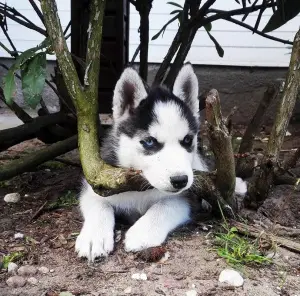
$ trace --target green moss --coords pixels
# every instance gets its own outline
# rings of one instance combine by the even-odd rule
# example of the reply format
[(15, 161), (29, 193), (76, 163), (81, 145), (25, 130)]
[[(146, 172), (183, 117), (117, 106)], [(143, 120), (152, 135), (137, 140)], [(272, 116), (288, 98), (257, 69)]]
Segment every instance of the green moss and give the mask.
[(56, 200), (49, 204), (47, 208), (48, 210), (52, 210), (60, 208), (64, 208), (74, 206), (79, 204), (79, 200), (78, 200), (76, 192), (72, 191), (68, 191), (63, 195), (61, 196)]
[(12, 262), (18, 262), (22, 257), (23, 259), (24, 254), (21, 252), (13, 252), (7, 255), (3, 256), (2, 261), (2, 268), (6, 269), (7, 268), (9, 263)]

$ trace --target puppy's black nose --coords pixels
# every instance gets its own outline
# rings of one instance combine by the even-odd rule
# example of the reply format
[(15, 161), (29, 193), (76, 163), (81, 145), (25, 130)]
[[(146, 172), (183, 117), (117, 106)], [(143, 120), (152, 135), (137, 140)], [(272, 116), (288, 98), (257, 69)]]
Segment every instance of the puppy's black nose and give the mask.
[(175, 189), (181, 189), (185, 187), (187, 185), (188, 181), (188, 176), (186, 175), (179, 175), (181, 176), (176, 176), (170, 177), (170, 181), (172, 185)]

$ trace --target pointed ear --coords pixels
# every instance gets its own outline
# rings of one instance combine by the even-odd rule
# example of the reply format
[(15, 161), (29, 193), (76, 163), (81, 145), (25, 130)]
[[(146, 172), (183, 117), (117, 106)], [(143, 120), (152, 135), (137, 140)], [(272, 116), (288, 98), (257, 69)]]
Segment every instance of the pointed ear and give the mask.
[(130, 68), (126, 68), (123, 72), (116, 85), (114, 90), (113, 103), (113, 117), (116, 122), (121, 118), (124, 119), (139, 105), (140, 101), (144, 99), (147, 95), (145, 87), (142, 80), (134, 69)]
[(175, 80), (174, 86), (173, 87), (173, 91), (174, 95), (175, 95), (182, 100), (189, 106), (191, 110), (194, 115), (198, 115), (199, 110), (198, 89), (198, 80), (196, 75), (190, 63), (186, 63), (181, 69), (178, 74), (178, 75)]

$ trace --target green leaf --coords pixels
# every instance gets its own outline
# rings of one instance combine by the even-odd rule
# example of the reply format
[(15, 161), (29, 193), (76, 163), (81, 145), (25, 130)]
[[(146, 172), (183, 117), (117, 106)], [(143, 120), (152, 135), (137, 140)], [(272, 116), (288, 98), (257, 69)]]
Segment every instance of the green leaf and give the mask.
[(50, 41), (46, 38), (42, 43), (35, 47), (29, 49), (25, 51), (16, 58), (16, 62), (14, 63), (16, 70), (21, 67), (24, 62), (25, 64), (25, 62), (33, 57), (37, 51), (48, 47), (50, 45)]
[(36, 51), (46, 48), (50, 46), (50, 42), (47, 37), (42, 43), (35, 47), (29, 49), (20, 54), (16, 59), (14, 63), (10, 68), (6, 75), (4, 77), (4, 81), (3, 79), (4, 84), (3, 88), (5, 99), (8, 104), (11, 104), (13, 101), (14, 94), (16, 86), (15, 84), (15, 80), (14, 76), (16, 71), (25, 63), (30, 59), (36, 54)]
[(219, 56), (222, 57), (224, 56), (224, 51), (223, 49), (216, 39), (212, 36), (210, 32), (206, 30), (207, 33), (209, 37), (213, 42), (217, 51)]
[(42, 52), (37, 54), (31, 59), (26, 61), (22, 67), (21, 75), (22, 81), (22, 87), (24, 99), (27, 104), (32, 108), (36, 108), (37, 105), (40, 101), (45, 82), (46, 70), (46, 53)]
[(184, 7), (179, 4), (175, 2), (167, 2), (167, 4), (168, 4), (184, 9), (182, 8)]
[(281, 4), (279, 8), (275, 11), (262, 31), (263, 32), (265, 33), (273, 31), (277, 29), (285, 24), (296, 16), (300, 13), (300, 1), (298, 0), (284, 0), (286, 1), (281, 1)]
[(172, 18), (164, 25), (160, 31), (151, 38), (151, 40), (156, 40), (162, 33), (163, 35), (168, 25), (175, 21), (177, 19), (179, 19), (181, 14), (179, 12), (177, 15)]
[(12, 104), (15, 91), (16, 88), (15, 79), (14, 73), (15, 71), (14, 67), (12, 66), (4, 77), (3, 82), (3, 90), (5, 99), (7, 104), (11, 105)]
[(170, 12), (170, 15), (177, 13), (181, 13), (183, 11), (181, 10), (172, 10), (174, 11)]

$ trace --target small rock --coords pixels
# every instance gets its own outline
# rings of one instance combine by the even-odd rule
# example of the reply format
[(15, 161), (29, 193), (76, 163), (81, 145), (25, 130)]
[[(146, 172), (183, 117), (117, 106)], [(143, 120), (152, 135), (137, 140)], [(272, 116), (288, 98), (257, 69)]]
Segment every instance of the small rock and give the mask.
[(197, 291), (193, 290), (190, 290), (185, 293), (186, 295), (187, 296), (197, 296)]
[(38, 280), (34, 277), (29, 277), (27, 280), (28, 283), (32, 285), (37, 285), (38, 284)]
[(24, 234), (20, 233), (16, 233), (15, 235), (14, 233), (14, 238), (17, 239), (23, 239), (24, 238)]
[(50, 269), (50, 273), (53, 273), (55, 270), (54, 269)]
[(170, 253), (167, 251), (164, 255), (159, 261), (159, 263), (163, 263), (167, 261), (170, 257)]
[(241, 275), (237, 271), (230, 269), (224, 269), (220, 274), (219, 278), (219, 282), (224, 283), (226, 283), (231, 286), (238, 287), (242, 286), (244, 281)]
[(271, 259), (276, 259), (280, 257), (280, 255), (279, 254), (275, 252), (272, 252), (268, 254), (267, 253), (266, 258)]
[(26, 266), (21, 266), (18, 270), (18, 274), (22, 276), (28, 276), (33, 275), (37, 273), (37, 269), (33, 266), (29, 265), (24, 265)]
[(13, 262), (9, 262), (8, 264), (7, 271), (9, 274), (15, 274), (18, 268), (18, 265), (17, 264)]
[(6, 194), (4, 198), (4, 201), (8, 203), (15, 203), (19, 202), (21, 197), (19, 193), (9, 193), (11, 194)]
[(292, 134), (288, 131), (287, 130), (285, 136), (291, 136)]
[(125, 295), (126, 294), (130, 294), (132, 292), (132, 288), (130, 286), (128, 287), (124, 290)]
[(38, 267), (38, 271), (43, 274), (45, 274), (49, 273), (49, 268), (48, 268), (44, 266), (43, 266), (39, 268)]
[(147, 280), (147, 275), (144, 273), (142, 273), (138, 274), (140, 273), (136, 273), (132, 275), (131, 278), (137, 280)]
[(22, 287), (26, 284), (26, 280), (23, 277), (19, 276), (13, 276), (9, 278), (8, 278), (6, 282), (9, 287), (15, 287), (13, 288)]
[(204, 231), (208, 231), (208, 228), (205, 226), (203, 226), (202, 229)]

